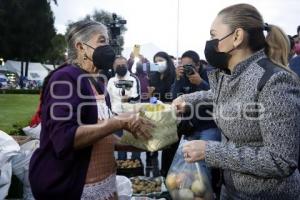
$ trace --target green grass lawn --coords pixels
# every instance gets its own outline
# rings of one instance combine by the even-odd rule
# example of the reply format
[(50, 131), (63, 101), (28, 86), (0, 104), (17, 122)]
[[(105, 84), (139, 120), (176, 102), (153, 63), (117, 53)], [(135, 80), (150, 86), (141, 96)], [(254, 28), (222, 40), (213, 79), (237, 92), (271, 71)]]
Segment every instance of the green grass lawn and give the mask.
[(29, 120), (35, 112), (37, 108), (39, 100), (39, 95), (25, 94), (0, 94), (0, 130), (5, 131), (3, 132), (8, 132), (14, 123), (21, 121)]

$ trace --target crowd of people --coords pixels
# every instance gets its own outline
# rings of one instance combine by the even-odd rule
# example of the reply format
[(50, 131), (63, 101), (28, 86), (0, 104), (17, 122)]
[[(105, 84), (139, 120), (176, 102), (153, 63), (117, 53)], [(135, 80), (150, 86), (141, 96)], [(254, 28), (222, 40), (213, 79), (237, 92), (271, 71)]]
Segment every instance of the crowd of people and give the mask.
[[(41, 123), (40, 146), (33, 154), (30, 164), (29, 179), (33, 194), (36, 199), (95, 199), (106, 200), (117, 199), (115, 158), (114, 151), (118, 151), (118, 159), (127, 159), (127, 152), (132, 152), (132, 159), (139, 159), (143, 150), (127, 145), (119, 144), (124, 131), (128, 131), (136, 137), (146, 140), (151, 138), (151, 131), (156, 125), (137, 113), (123, 113), (122, 103), (131, 103), (148, 102), (154, 97), (161, 102), (172, 104), (176, 109), (180, 122), (178, 126), (178, 137), (188, 141), (183, 146), (183, 159), (190, 163), (198, 162), (205, 171), (212, 185), (216, 174), (221, 173), (221, 188), (213, 187), (217, 197), (223, 200), (232, 199), (300, 199), (299, 151), (300, 139), (300, 26), (295, 36), (288, 36), (278, 26), (265, 23), (259, 11), (250, 4), (237, 4), (225, 8), (218, 13), (212, 24), (210, 32), (211, 39), (207, 41), (204, 52), (206, 60), (201, 60), (197, 52), (190, 50), (185, 51), (180, 57), (175, 59), (166, 52), (157, 52), (152, 59), (137, 55), (140, 60), (136, 62), (133, 54), (127, 59), (121, 55), (116, 55), (109, 43), (107, 28), (103, 24), (89, 20), (80, 21), (73, 24), (67, 33), (68, 53), (68, 62), (51, 72), (46, 78), (43, 84), (38, 117)], [(146, 175), (161, 176), (166, 177), (180, 141), (162, 150), (161, 169), (158, 163), (158, 152), (146, 152)], [(114, 73), (111, 77), (103, 77), (111, 68)]]

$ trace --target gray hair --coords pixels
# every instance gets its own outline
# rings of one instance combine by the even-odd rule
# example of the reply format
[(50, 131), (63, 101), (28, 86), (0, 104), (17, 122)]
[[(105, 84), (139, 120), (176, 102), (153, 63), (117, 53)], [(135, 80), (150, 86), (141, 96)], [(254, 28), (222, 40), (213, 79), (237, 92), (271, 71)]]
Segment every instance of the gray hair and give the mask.
[(101, 23), (95, 21), (89, 20), (84, 20), (73, 23), (66, 34), (66, 35), (68, 58), (68, 62), (70, 63), (74, 63), (77, 58), (77, 50), (75, 46), (77, 42), (81, 42), (86, 43), (90, 40), (93, 35), (97, 33), (101, 33), (103, 35), (108, 39), (108, 31), (106, 26)]

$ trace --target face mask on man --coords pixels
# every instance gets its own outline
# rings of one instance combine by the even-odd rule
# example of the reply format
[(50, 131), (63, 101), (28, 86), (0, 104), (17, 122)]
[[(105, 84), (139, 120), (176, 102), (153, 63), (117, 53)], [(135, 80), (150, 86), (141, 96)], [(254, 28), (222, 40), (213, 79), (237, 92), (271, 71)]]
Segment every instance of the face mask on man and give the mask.
[(231, 56), (229, 53), (233, 51), (236, 48), (234, 48), (228, 52), (219, 52), (218, 49), (219, 42), (225, 39), (234, 33), (235, 32), (231, 32), (231, 33), (220, 39), (216, 39), (210, 40), (206, 42), (205, 51), (204, 51), (207, 62), (212, 66), (217, 68), (224, 69), (228, 69), (228, 63)]
[(118, 76), (120, 77), (124, 77), (127, 73), (127, 66), (125, 65), (120, 65), (116, 67), (116, 71), (115, 71)]
[(158, 66), (158, 72), (162, 73), (166, 71), (167, 67), (167, 62), (165, 61), (161, 61), (156, 63)]
[(95, 67), (100, 70), (108, 71), (112, 66), (114, 62), (115, 58), (115, 53), (113, 49), (110, 45), (98, 46), (100, 47), (95, 48), (85, 43), (82, 44), (84, 44), (93, 49), (94, 49), (93, 55), (91, 60), (92, 60)]

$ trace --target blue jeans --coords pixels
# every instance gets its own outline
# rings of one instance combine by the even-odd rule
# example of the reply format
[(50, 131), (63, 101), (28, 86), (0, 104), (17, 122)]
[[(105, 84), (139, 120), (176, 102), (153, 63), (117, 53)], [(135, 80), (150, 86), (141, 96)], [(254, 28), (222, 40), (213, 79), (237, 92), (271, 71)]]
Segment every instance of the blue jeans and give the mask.
[[(217, 128), (210, 128), (212, 129), (208, 129), (201, 131), (196, 131), (192, 134), (189, 136), (183, 138), (189, 141), (194, 140), (202, 140), (209, 141), (207, 140), (214, 141), (221, 141), (221, 134), (219, 129)], [(212, 177), (210, 168), (207, 167), (205, 162), (206, 161), (202, 160), (197, 162), (199, 163), (201, 169), (205, 172), (208, 177), (211, 183)]]
[[(119, 151), (118, 152), (118, 159), (121, 160), (126, 160), (127, 158), (127, 152)], [(132, 159), (140, 159), (140, 157), (141, 153), (139, 152), (132, 152), (131, 160)], [(119, 136), (117, 137), (122, 137), (123, 133), (122, 129), (121, 131), (116, 132), (115, 135)]]
[(202, 140), (209, 141), (207, 140), (214, 141), (221, 141), (221, 134), (218, 128), (211, 128), (201, 131), (195, 131), (192, 135), (185, 137), (185, 139), (190, 140)]
[[(118, 151), (118, 160), (126, 160), (127, 158), (127, 152), (122, 151)], [(122, 137), (123, 133), (123, 130), (119, 130), (121, 131), (118, 131), (114, 134), (117, 135), (118, 137)]]

